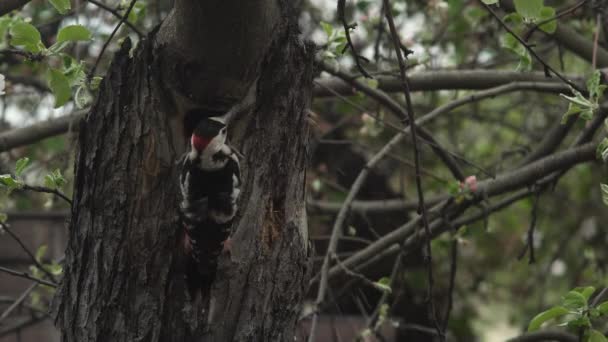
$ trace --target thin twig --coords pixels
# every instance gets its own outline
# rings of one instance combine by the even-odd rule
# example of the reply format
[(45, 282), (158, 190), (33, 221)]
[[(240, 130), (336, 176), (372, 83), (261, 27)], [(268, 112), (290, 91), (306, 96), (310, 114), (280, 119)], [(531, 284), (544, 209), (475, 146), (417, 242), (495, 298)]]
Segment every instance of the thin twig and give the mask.
[(72, 205), (72, 201), (64, 194), (58, 190), (56, 189), (52, 189), (47, 187), (39, 186), (32, 186), (25, 184), (19, 189), (27, 191), (31, 191), (43, 193), (49, 193), (54, 195), (62, 199), (67, 202), (70, 206)]
[[(487, 197), (496, 196), (519, 189), (535, 182), (545, 184), (554, 180), (556, 176), (578, 164), (595, 160), (596, 143), (588, 143), (565, 150), (531, 163), (517, 170), (506, 172), (493, 179), (485, 180), (478, 183), (478, 190), (487, 193)], [(420, 224), (420, 217), (416, 217), (400, 227), (383, 236), (372, 244), (357, 252), (342, 262), (348, 267), (358, 271), (364, 264), (369, 265), (400, 250), (399, 243), (406, 239), (407, 248), (416, 248), (421, 238), (423, 242), (426, 237), (414, 234), (416, 226)], [(447, 209), (440, 209), (449, 204), (445, 200), (429, 210), (432, 219), (434, 212), (449, 210), (450, 214), (449, 218), (454, 219), (463, 213), (466, 208), (463, 204), (451, 206)], [(443, 218), (432, 223), (432, 235), (435, 236), (443, 232)], [(329, 277), (333, 277), (341, 272), (337, 267), (332, 267), (329, 272)], [(316, 275), (310, 282), (319, 281), (320, 275)], [(484, 213), (475, 216), (483, 219)], [(486, 212), (493, 212), (492, 207)], [(479, 202), (482, 197), (474, 199)], [(464, 204), (475, 204), (466, 202)]]
[(345, 0), (338, 0), (338, 4), (337, 11), (339, 17), (343, 25), (348, 46), (345, 48), (350, 48), (352, 55), (357, 67), (364, 77), (369, 78), (373, 78), (363, 67), (360, 63), (360, 61), (363, 57), (358, 54), (351, 39), (350, 32), (351, 29), (356, 27), (356, 24), (350, 25), (347, 22), (345, 16)]
[(361, 274), (353, 271), (349, 269), (345, 266), (342, 263), (338, 258), (337, 255), (333, 254), (332, 258), (336, 263), (344, 272), (346, 274), (359, 280), (363, 281), (363, 283), (383, 293), (388, 293), (385, 289), (380, 287), (373, 281)]
[(94, 75), (100, 61), (105, 51), (121, 26), (125, 22), (134, 6), (137, 0), (132, 0), (127, 10), (106, 41), (103, 46), (101, 51), (98, 56), (93, 67), (88, 76), (88, 80), (92, 79)]
[[(374, 326), (373, 332), (376, 332), (375, 322), (376, 322), (379, 316), (382, 306), (388, 301), (390, 293), (384, 292), (377, 304), (375, 309), (373, 313), (369, 319), (367, 324), (369, 328), (373, 324)], [(396, 288), (397, 276), (399, 271), (402, 267), (403, 259), (404, 256), (403, 253), (399, 253), (393, 265), (389, 279), (391, 280), (389, 285), (391, 289)]]
[(29, 60), (34, 61), (41, 61), (44, 59), (44, 55), (40, 53), (35, 53), (21, 50), (17, 49), (2, 49), (4, 50), (0, 50), (0, 54), (11, 54), (21, 56)]
[(10, 334), (18, 332), (28, 327), (38, 323), (50, 317), (47, 315), (40, 316), (32, 315), (32, 318), (26, 318), (0, 331), (0, 338), (1, 338)]
[(23, 272), (10, 269), (0, 266), (0, 271), (14, 276), (23, 278), (31, 280), (36, 282), (40, 284), (56, 288), (58, 284), (48, 281), (38, 278), (35, 277), (26, 272)]
[(542, 191), (541, 187), (536, 187), (531, 214), (531, 218), (527, 236), (527, 241), (518, 258), (518, 259), (522, 259), (525, 255), (527, 250), (529, 253), (529, 264), (534, 264), (536, 260), (535, 259), (534, 234), (535, 229), (537, 220), (538, 212), (538, 207), (540, 195)]
[(11, 304), (0, 316), (0, 322), (1, 322), (9, 316), (11, 312), (21, 304), (29, 295), (39, 284), (38, 283), (34, 283), (29, 287)]
[(450, 276), (449, 280), (447, 305), (443, 319), (443, 332), (446, 333), (447, 331), (450, 316), (453, 305), (453, 299), (455, 287), (456, 278), (458, 262), (459, 242), (457, 236), (457, 230), (455, 226), (451, 225), (451, 223), (448, 218), (444, 218), (444, 220), (449, 227), (451, 228), (452, 232), (452, 239), (450, 257)]
[(420, 170), (420, 152), (416, 138), (417, 130), (411, 97), (409, 83), (406, 73), (406, 65), (401, 50), (399, 37), (392, 17), (391, 8), (389, 0), (384, 0), (385, 16), (389, 25), (391, 35), (400, 70), (401, 79), (406, 103), (408, 117), (403, 117), (402, 120), (405, 125), (407, 120), (410, 124), (414, 154), (415, 170), (415, 178), (421, 215), (423, 226), (427, 236), (426, 243), (426, 255), (425, 262), (427, 265), (429, 310), (431, 317), (441, 341), (445, 341), (445, 335), (440, 326), (436, 314), (433, 293), (434, 280), (433, 277), (432, 256), (430, 231), (427, 210), (425, 206), (424, 195)]
[(604, 297), (608, 292), (608, 287), (604, 287), (601, 292), (597, 295), (596, 295), (592, 301), (590, 306), (593, 307), (597, 306)]
[(19, 244), (22, 249), (30, 258), (36, 267), (44, 273), (51, 281), (56, 282), (56, 280), (52, 274), (46, 269), (44, 267), (29, 250), (24, 244), (18, 236), (14, 233), (12, 231), (7, 224), (0, 223), (0, 227), (4, 230)]
[(559, 13), (553, 17), (543, 20), (537, 23), (527, 31), (524, 35), (523, 39), (527, 42), (534, 32), (542, 26), (546, 24), (561, 18), (573, 12), (582, 6), (590, 0), (583, 0), (575, 5)]
[(481, 0), (478, 0), (481, 5), (499, 22), (501, 26), (517, 40), (521, 44), (527, 49), (534, 58), (542, 64), (545, 69), (545, 73), (549, 76), (549, 71), (556, 75), (561, 81), (575, 89), (581, 93), (586, 94), (587, 92), (576, 84), (567, 79), (556, 70), (553, 68), (538, 55), (534, 49), (530, 46), (505, 23), (492, 9), (492, 8)]
[[(122, 18), (122, 16), (115, 10), (109, 7), (102, 3), (95, 0), (85, 0), (108, 12), (115, 16), (117, 18)], [(140, 37), (138, 38), (142, 38), (144, 35), (136, 26), (132, 24), (127, 20), (126, 19), (125, 24), (128, 26)]]

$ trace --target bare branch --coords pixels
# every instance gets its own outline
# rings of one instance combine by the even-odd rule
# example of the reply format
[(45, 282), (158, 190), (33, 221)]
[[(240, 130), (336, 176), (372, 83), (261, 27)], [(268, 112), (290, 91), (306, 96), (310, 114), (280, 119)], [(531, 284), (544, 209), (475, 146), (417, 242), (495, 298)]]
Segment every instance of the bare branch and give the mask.
[(77, 111), (72, 114), (38, 123), (32, 125), (27, 127), (19, 128), (0, 133), (0, 152), (4, 152), (13, 148), (31, 144), (41, 140), (47, 138), (67, 132), (72, 126), (74, 131), (79, 127), (79, 123), (82, 118), (84, 118), (86, 111), (83, 110)]
[(11, 304), (0, 316), (0, 322), (1, 322), (9, 316), (11, 312), (21, 304), (38, 285), (38, 283), (34, 283), (29, 287)]
[[(539, 160), (519, 169), (505, 173), (496, 178), (480, 182), (478, 186), (479, 193), (484, 193), (488, 197), (495, 196), (530, 185), (558, 171), (566, 170), (578, 164), (595, 160), (595, 151), (596, 147), (594, 143), (590, 143), (577, 147), (569, 149)], [(396, 252), (400, 248), (397, 244), (408, 238), (404, 246), (411, 248), (418, 243), (420, 238), (424, 238), (423, 234), (414, 236), (415, 227), (420, 223), (420, 215), (400, 227), (382, 237), (342, 262), (350, 269), (359, 270), (355, 265), (373, 260), (379, 260), (381, 256)], [(434, 237), (439, 234), (444, 223), (443, 218), (439, 218), (430, 224), (431, 233)], [(431, 220), (445, 204), (440, 203), (428, 212)], [(333, 266), (329, 273), (330, 278), (341, 271)], [(464, 208), (457, 209), (457, 214), (464, 212)], [(311, 281), (319, 281), (318, 275)]]
[[(419, 205), (417, 201), (407, 201), (400, 199), (389, 199), (385, 200), (353, 201), (349, 209), (354, 212), (365, 213), (405, 212), (406, 211), (416, 210)], [(342, 202), (319, 201), (315, 200), (309, 200), (307, 206), (309, 211), (313, 212), (328, 213), (334, 214), (340, 211), (343, 204)], [(435, 196), (426, 200), (426, 206), (434, 205), (448, 198), (448, 196)]]
[(137, 0), (132, 0), (124, 15), (123, 15), (118, 23), (104, 44), (93, 66), (88, 75), (89, 80), (95, 76), (95, 72), (102, 57), (105, 51), (123, 23), (125, 22), (134, 6)]
[[(585, 60), (592, 62), (594, 45), (592, 41), (576, 32), (575, 30), (565, 25), (558, 25), (554, 33), (548, 35), (552, 37), (562, 45)], [(606, 49), (599, 47), (597, 51), (597, 67), (601, 68), (608, 67), (608, 52)], [(500, 6), (510, 11), (515, 11), (512, 0), (500, 0)]]
[[(123, 16), (115, 10), (107, 6), (102, 3), (95, 0), (87, 0), (87, 1), (108, 12), (115, 16), (117, 18), (122, 20)], [(139, 38), (143, 38), (144, 34), (135, 26), (127, 20), (127, 21), (123, 22), (134, 31), (139, 37)]]
[(32, 186), (25, 184), (21, 187), (21, 190), (52, 194), (62, 199), (67, 202), (71, 207), (72, 203), (72, 202), (67, 196), (57, 189), (47, 188), (49, 187), (37, 186)]
[(13, 233), (7, 224), (1, 223), (0, 225), (19, 245), (25, 253), (29, 256), (31, 260), (37, 268), (41, 271), (46, 274), (46, 275), (52, 282), (56, 282), (56, 280), (52, 274), (46, 269), (40, 263), (36, 258), (32, 252), (28, 249), (17, 235)]
[[(422, 186), (422, 178), (420, 170), (420, 152), (417, 140), (417, 133), (418, 129), (413, 108), (410, 91), (410, 87), (406, 72), (406, 63), (400, 47), (400, 38), (394, 23), (391, 6), (389, 0), (384, 0), (385, 17), (388, 23), (400, 71), (402, 89), (406, 100), (407, 116), (402, 118), (403, 123), (409, 122), (411, 131), (414, 154), (415, 170), (415, 179), (423, 228), (427, 236), (425, 254), (425, 263), (427, 268), (428, 294), (428, 305), (430, 317), (434, 324), (441, 341), (445, 341), (445, 331), (442, 330), (438, 320), (433, 295), (434, 279), (433, 275), (431, 242), (428, 213), (425, 205), (424, 192)], [(456, 176), (460, 181), (464, 176), (458, 169)]]
[[(546, 86), (534, 90), (557, 93), (570, 91), (568, 87), (555, 78), (548, 78), (541, 72), (522, 73), (514, 71), (492, 70), (474, 70), (439, 70), (415, 72), (409, 75), (411, 91), (458, 90), (480, 90), (495, 87), (514, 82), (533, 82), (546, 84)], [(316, 82), (322, 84), (314, 87), (314, 97), (322, 97), (335, 96), (327, 88), (331, 89), (342, 95), (354, 95), (356, 90), (350, 82), (346, 82), (340, 78), (319, 78)], [(395, 77), (385, 77), (376, 77), (379, 89), (385, 92), (395, 92), (400, 90), (399, 79)], [(581, 77), (574, 75), (567, 75), (567, 77), (582, 86), (583, 81)], [(552, 88), (549, 84), (553, 84)]]
[(57, 287), (57, 284), (41, 279), (35, 277), (26, 272), (23, 272), (14, 270), (0, 266), (0, 271), (14, 276), (23, 278), (31, 280), (36, 282), (40, 284), (52, 287)]

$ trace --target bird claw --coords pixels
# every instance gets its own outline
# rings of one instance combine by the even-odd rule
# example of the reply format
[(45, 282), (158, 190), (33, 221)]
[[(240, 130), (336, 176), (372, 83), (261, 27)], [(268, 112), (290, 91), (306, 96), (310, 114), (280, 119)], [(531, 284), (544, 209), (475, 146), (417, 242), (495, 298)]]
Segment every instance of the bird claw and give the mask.
[(223, 244), (222, 253), (230, 253), (232, 248), (232, 242), (230, 237), (228, 237), (222, 244), (222, 246)]

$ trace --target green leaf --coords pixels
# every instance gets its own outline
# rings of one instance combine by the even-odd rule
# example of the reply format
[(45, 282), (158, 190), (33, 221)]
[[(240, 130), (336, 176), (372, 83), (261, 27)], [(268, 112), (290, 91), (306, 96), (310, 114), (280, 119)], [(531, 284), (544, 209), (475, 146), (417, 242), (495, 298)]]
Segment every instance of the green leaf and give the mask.
[(581, 293), (575, 290), (571, 290), (563, 298), (563, 306), (569, 309), (574, 310), (583, 310), (587, 305), (587, 298)]
[(332, 36), (333, 31), (333, 27), (331, 24), (321, 21), (320, 24), (325, 32), (328, 39)]
[[(555, 8), (546, 6), (541, 8), (540, 13), (539, 20), (537, 21), (544, 21), (555, 17), (555, 12), (556, 14)], [(557, 27), (557, 20), (554, 19), (546, 23), (539, 26), (542, 31), (549, 33), (554, 33)]]
[(378, 87), (378, 80), (376, 79), (366, 79), (367, 86), (373, 89), (377, 89)]
[(566, 99), (570, 102), (579, 106), (586, 109), (591, 108), (593, 107), (593, 103), (586, 98), (579, 92), (573, 89), (572, 90), (575, 95), (574, 97), (570, 96), (566, 96), (565, 94), (558, 94), (562, 97)]
[(63, 28), (59, 30), (57, 37), (57, 43), (72, 41), (87, 41), (91, 39), (91, 34), (89, 30), (85, 27), (81, 25), (70, 25)]
[(599, 70), (595, 70), (591, 77), (587, 81), (587, 88), (590, 94), (590, 99), (597, 103), (602, 96), (605, 89), (606, 89), (606, 85), (601, 85), (601, 74)]
[(54, 8), (61, 14), (65, 14), (71, 9), (71, 5), (70, 0), (49, 0), (49, 1)]
[(4, 16), (0, 18), (0, 42), (6, 41), (5, 40), (7, 31), (8, 31), (10, 26), (13, 21), (12, 17)]
[(86, 77), (84, 61), (79, 62), (69, 56), (64, 56), (64, 75), (68, 80), (70, 87), (85, 85)]
[(608, 206), (608, 184), (600, 184), (601, 188), (602, 198), (603, 203)]
[(70, 99), (71, 95), (71, 90), (68, 78), (59, 69), (50, 68), (47, 77), (49, 87), (53, 93), (55, 97), (55, 103), (54, 107), (57, 108), (62, 106)]
[(597, 148), (596, 151), (596, 158), (603, 161), (604, 162), (608, 162), (608, 138), (604, 138), (600, 143)]
[[(6, 223), (7, 219), (8, 219), (8, 215), (5, 213), (0, 213), (0, 223)], [(0, 229), (1, 231), (1, 226)]]
[(51, 55), (56, 55), (58, 54), (69, 45), (70, 42), (66, 41), (62, 42), (51, 45), (48, 49), (48, 54)]
[(90, 83), (90, 86), (91, 90), (96, 90), (98, 89), (100, 84), (103, 79), (103, 77), (98, 76), (94, 76), (96, 77), (93, 77)]
[(15, 171), (15, 175), (18, 177), (20, 176), (25, 168), (29, 163), (30, 159), (26, 157), (19, 159), (16, 163)]
[(516, 26), (523, 24), (524, 18), (518, 13), (514, 12), (504, 16), (503, 21), (506, 23), (512, 24)]
[(92, 103), (94, 98), (86, 86), (82, 85), (77, 88), (77, 89), (74, 97), (76, 106), (80, 109), (84, 108), (88, 106)]
[(19, 21), (13, 24), (10, 29), (9, 32), (11, 36), (11, 44), (15, 46), (23, 46), (25, 50), (33, 53), (37, 53), (41, 51), (44, 46), (41, 41), (41, 36), (39, 31), (31, 24)]
[(0, 185), (3, 185), (7, 187), (11, 190), (18, 188), (21, 184), (10, 175), (8, 174), (3, 174), (5, 175), (0, 175)]
[(597, 103), (592, 102), (586, 98), (579, 92), (575, 88), (569, 87), (574, 96), (568, 96), (564, 94), (558, 94), (562, 97), (569, 101), (569, 106), (568, 110), (564, 115), (561, 122), (563, 123), (567, 122), (569, 116), (581, 113), (579, 114), (580, 117), (586, 120), (590, 120), (593, 116), (594, 112), (598, 107)]
[(390, 286), (390, 278), (386, 277), (381, 278), (381, 279), (374, 283), (374, 286), (378, 289), (383, 292), (389, 293), (389, 295), (392, 291), (392, 290)]
[(604, 301), (606, 302), (601, 303), (596, 307), (602, 315), (604, 315), (608, 314), (608, 301)]
[(517, 70), (523, 71), (530, 70), (532, 65), (532, 59), (528, 51), (512, 34), (507, 32), (502, 36), (501, 41), (501, 45), (505, 48), (513, 52), (520, 57), (519, 66), (518, 64)]
[(499, 0), (482, 0), (482, 2), (488, 5), (494, 4), (498, 3)]
[(46, 253), (48, 248), (48, 246), (43, 244), (44, 245), (39, 246), (39, 247), (36, 252), (35, 256), (35, 260), (40, 263), (42, 262), (42, 259)]
[(582, 294), (586, 301), (588, 301), (591, 295), (595, 292), (596, 288), (592, 286), (589, 286), (585, 287), (578, 287), (572, 290), (581, 294)]
[(133, 24), (137, 23), (141, 18), (145, 17), (147, 7), (146, 3), (139, 1), (137, 1), (130, 12), (128, 17), (128, 21)]
[(587, 342), (608, 342), (608, 339), (600, 332), (594, 329), (590, 329), (588, 337)]
[(514, 0), (515, 10), (525, 18), (534, 20), (539, 18), (541, 13), (541, 9), (543, 8), (543, 0)]
[(581, 112), (579, 116), (580, 118), (586, 121), (588, 121), (592, 120), (594, 112), (592, 111), (594, 110), (585, 110)]
[(66, 180), (59, 169), (56, 169), (52, 174), (55, 180), (55, 184), (59, 187), (63, 186), (67, 181)]
[(545, 311), (540, 313), (533, 318), (530, 322), (528, 328), (528, 332), (536, 331), (540, 328), (543, 323), (551, 319), (556, 318), (568, 314), (569, 310), (564, 307), (560, 306), (555, 306)]
[(586, 328), (591, 327), (591, 322), (589, 318), (585, 315), (579, 314), (577, 318), (574, 319), (567, 322), (567, 326), (575, 329)]
[(58, 276), (62, 274), (63, 273), (63, 269), (61, 265), (56, 263), (53, 263), (49, 265), (46, 265), (46, 269), (53, 275)]

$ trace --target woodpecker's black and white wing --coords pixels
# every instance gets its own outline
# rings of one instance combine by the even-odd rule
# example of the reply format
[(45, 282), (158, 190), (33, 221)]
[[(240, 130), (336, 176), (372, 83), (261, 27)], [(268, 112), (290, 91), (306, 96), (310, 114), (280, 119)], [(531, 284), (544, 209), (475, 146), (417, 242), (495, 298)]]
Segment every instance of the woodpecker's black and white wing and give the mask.
[(222, 188), (213, 194), (209, 211), (209, 219), (218, 224), (223, 224), (231, 222), (237, 211), (237, 203), (241, 189), (241, 177), (239, 161), (237, 157), (231, 150), (229, 154), (224, 157), (227, 159), (224, 167), (221, 171), (221, 175), (218, 176), (218, 181)]
[(180, 179), (180, 184), (182, 199), (180, 205), (180, 210), (184, 224), (188, 230), (192, 229), (198, 225), (200, 225), (207, 219), (209, 211), (209, 194), (205, 192), (204, 175), (202, 171), (197, 166), (195, 161), (186, 156), (183, 161)]

